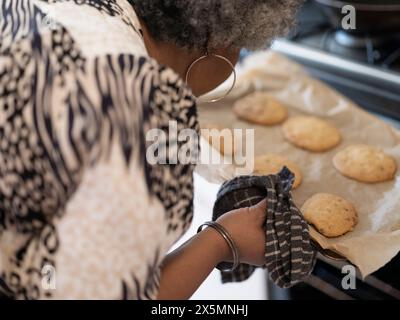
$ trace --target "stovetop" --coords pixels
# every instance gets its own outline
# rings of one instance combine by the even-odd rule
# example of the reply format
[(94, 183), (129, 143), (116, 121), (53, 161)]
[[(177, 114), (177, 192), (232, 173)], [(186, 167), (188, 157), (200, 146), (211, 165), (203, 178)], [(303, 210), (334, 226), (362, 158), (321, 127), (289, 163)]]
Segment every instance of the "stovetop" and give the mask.
[(289, 37), (292, 42), (296, 42), (331, 54), (357, 62), (364, 63), (384, 70), (388, 70), (400, 73), (400, 31), (391, 33), (379, 34), (372, 35), (368, 34), (359, 35), (350, 33), (332, 28), (327, 18), (322, 10), (316, 5), (309, 1), (305, 5), (303, 9), (299, 14), (297, 26)]
[(310, 1), (308, 1), (299, 15), (298, 24), (294, 31), (288, 38), (276, 40), (273, 45), (273, 49), (290, 57), (304, 65), (313, 76), (329, 84), (364, 108), (380, 116), (386, 117), (391, 123), (400, 128), (400, 33), (369, 36), (371, 35), (357, 36), (351, 35), (341, 30), (337, 30), (331, 27), (327, 18), (317, 5)]
[(380, 39), (379, 37), (365, 36), (362, 37), (341, 31), (334, 30), (329, 27), (322, 27), (319, 25), (315, 27), (319, 30), (313, 32), (305, 30), (291, 37), (290, 40), (295, 41), (316, 49), (330, 53), (334, 55), (358, 62), (364, 63), (385, 70), (400, 72), (400, 51), (399, 47), (400, 41), (400, 34), (392, 34), (381, 36), (385, 39)]

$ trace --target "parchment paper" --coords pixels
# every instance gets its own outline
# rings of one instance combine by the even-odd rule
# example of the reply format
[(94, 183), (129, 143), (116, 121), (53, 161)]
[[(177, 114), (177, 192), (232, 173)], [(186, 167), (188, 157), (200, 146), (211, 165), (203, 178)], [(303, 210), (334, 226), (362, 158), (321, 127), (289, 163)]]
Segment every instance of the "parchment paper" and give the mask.
[[(217, 124), (230, 128), (255, 128), (255, 156), (267, 153), (276, 153), (284, 155), (298, 164), (303, 173), (303, 182), (298, 189), (293, 191), (294, 200), (299, 208), (313, 194), (321, 192), (333, 193), (352, 202), (357, 210), (359, 217), (359, 222), (353, 231), (341, 237), (328, 239), (310, 227), (311, 234), (323, 248), (338, 252), (359, 268), (364, 277), (388, 263), (400, 250), (400, 168), (394, 181), (375, 184), (363, 184), (344, 177), (332, 166), (332, 158), (340, 150), (349, 145), (361, 143), (377, 146), (396, 158), (399, 169), (400, 167), (400, 132), (379, 119), (366, 112), (328, 86), (308, 76), (301, 66), (274, 52), (269, 51), (253, 55), (246, 60), (243, 66), (239, 68), (239, 80), (229, 99), (215, 104), (200, 104), (198, 111), (201, 124)], [(311, 114), (324, 118), (340, 129), (343, 137), (342, 143), (334, 149), (325, 153), (312, 153), (297, 148), (286, 142), (281, 131), (281, 126), (264, 127), (237, 120), (231, 110), (234, 100), (254, 90), (263, 90), (269, 92), (288, 107), (290, 116), (302, 114)], [(235, 176), (233, 165), (216, 165), (200, 164), (197, 169), (198, 173), (211, 182), (220, 183)], [(202, 153), (210, 146), (202, 138)]]

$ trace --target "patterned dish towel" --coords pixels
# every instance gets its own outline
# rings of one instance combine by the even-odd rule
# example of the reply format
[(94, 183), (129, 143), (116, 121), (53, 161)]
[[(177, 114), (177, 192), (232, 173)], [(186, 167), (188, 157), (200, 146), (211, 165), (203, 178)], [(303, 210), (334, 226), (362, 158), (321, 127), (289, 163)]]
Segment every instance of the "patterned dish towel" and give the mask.
[[(213, 212), (214, 221), (223, 214), (235, 209), (252, 206), (267, 198), (267, 215), (265, 224), (266, 240), (265, 263), (264, 267), (268, 270), (269, 275), (276, 285), (283, 288), (288, 288), (304, 280), (311, 272), (315, 263), (316, 251), (311, 243), (308, 226), (302, 215), (293, 202), (290, 191), (294, 180), (294, 175), (285, 167), (279, 174), (267, 176), (241, 176), (224, 183), (218, 193)], [(244, 281), (250, 277), (256, 267), (241, 263), (234, 272), (221, 272), (223, 283)], [(228, 263), (219, 264), (218, 269), (223, 269), (232, 265)]]

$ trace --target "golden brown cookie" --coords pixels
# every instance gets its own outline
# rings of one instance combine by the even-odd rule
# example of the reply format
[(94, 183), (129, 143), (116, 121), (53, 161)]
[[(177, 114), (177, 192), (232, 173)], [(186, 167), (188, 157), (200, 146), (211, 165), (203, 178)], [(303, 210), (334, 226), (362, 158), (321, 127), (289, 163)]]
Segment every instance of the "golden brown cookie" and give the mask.
[(211, 146), (217, 150), (223, 155), (233, 155), (236, 151), (235, 147), (233, 129), (225, 128), (221, 126), (213, 124), (207, 124), (202, 127), (201, 134), (208, 142)]
[(297, 188), (301, 184), (302, 180), (302, 174), (300, 169), (295, 163), (284, 157), (279, 155), (272, 154), (268, 154), (256, 158), (254, 162), (254, 175), (262, 175), (277, 174), (285, 165), (295, 176), (295, 180), (293, 185), (293, 189)]
[(341, 140), (341, 135), (339, 130), (324, 120), (311, 116), (298, 116), (290, 119), (283, 124), (283, 132), (286, 139), (297, 147), (316, 152), (323, 152), (331, 149), (337, 146)]
[(360, 182), (370, 183), (374, 183), (392, 180), (395, 176), (397, 169), (397, 165), (395, 159), (388, 155), (378, 148), (366, 145), (354, 145), (348, 147), (336, 154), (333, 160), (333, 164), (338, 171), (345, 176)]
[(233, 107), (233, 111), (238, 118), (249, 122), (257, 124), (270, 126), (279, 124), (286, 120), (288, 116), (287, 108), (270, 95), (266, 93), (260, 92), (255, 92), (235, 102)]
[(358, 216), (356, 210), (352, 204), (343, 198), (331, 194), (323, 193), (317, 193), (305, 202), (301, 209), (303, 215), (307, 222), (314, 226), (320, 233), (327, 237), (337, 237), (345, 234), (353, 230), (358, 221)]

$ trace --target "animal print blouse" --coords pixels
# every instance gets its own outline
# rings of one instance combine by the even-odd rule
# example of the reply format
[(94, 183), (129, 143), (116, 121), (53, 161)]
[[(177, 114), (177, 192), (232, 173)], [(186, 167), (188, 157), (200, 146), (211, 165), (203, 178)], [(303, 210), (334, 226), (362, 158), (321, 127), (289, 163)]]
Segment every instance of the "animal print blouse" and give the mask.
[[(192, 219), (193, 164), (151, 164), (145, 159), (149, 144), (146, 133), (154, 127), (168, 132), (169, 121), (176, 121), (178, 131), (186, 128), (198, 131), (195, 100), (191, 92), (176, 73), (152, 60), (146, 51), (138, 19), (128, 0), (1, 0), (0, 5), (0, 296), (22, 299), (115, 299), (155, 299), (158, 291), (161, 263), (170, 247), (187, 229)], [(158, 142), (167, 150), (176, 138), (168, 136), (168, 141)], [(195, 144), (193, 139), (178, 145)]]

